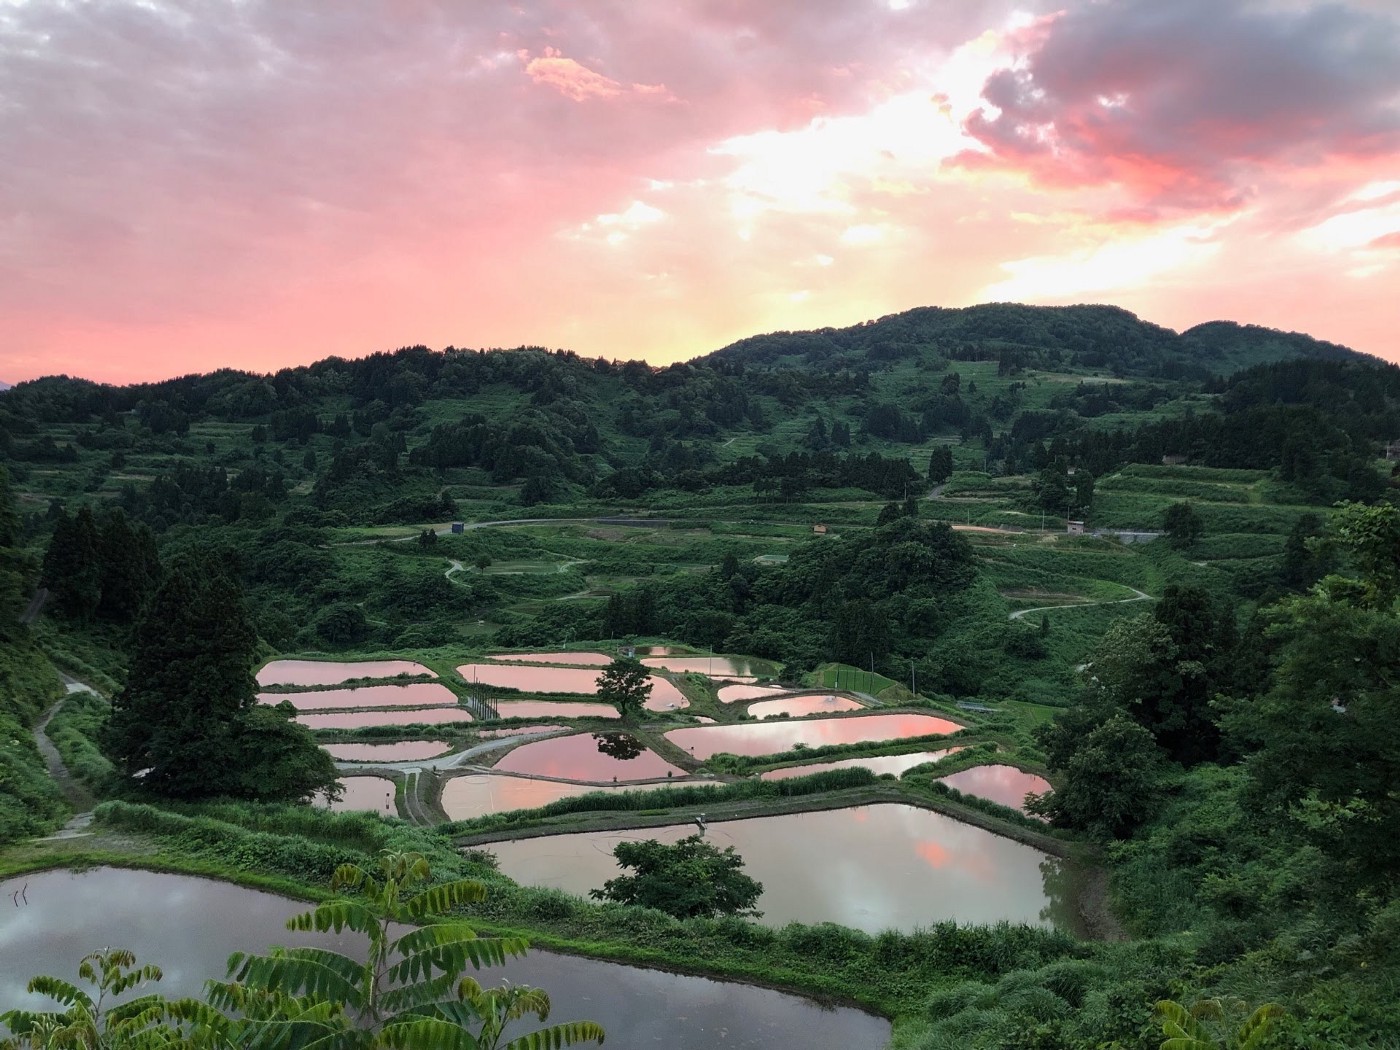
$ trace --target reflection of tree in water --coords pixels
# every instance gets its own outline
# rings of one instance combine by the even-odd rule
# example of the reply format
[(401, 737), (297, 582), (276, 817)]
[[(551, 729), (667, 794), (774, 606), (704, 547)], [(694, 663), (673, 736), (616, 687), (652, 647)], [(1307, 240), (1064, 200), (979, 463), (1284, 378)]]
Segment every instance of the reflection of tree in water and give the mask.
[(1086, 924), (1079, 908), (1079, 899), (1084, 883), (1084, 873), (1072, 862), (1056, 857), (1047, 855), (1038, 863), (1047, 903), (1039, 912), (1039, 917), (1042, 921), (1051, 923), (1055, 928), (1069, 933), (1082, 934)]
[(646, 750), (643, 744), (637, 739), (625, 733), (615, 732), (593, 734), (599, 752), (618, 760), (625, 761), (637, 758)]

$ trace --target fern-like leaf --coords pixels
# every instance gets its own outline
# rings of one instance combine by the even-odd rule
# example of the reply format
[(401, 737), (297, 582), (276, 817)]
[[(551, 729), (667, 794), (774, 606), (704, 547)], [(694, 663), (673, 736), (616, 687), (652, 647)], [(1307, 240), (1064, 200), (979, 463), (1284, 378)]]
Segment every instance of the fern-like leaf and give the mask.
[(1279, 1005), (1274, 1003), (1267, 1003), (1258, 1007), (1244, 1023), (1235, 1035), (1235, 1042), (1239, 1050), (1255, 1050), (1262, 1045), (1272, 1029), (1274, 1021), (1284, 1016), (1286, 1011)]
[(404, 910), (409, 920), (421, 920), (429, 915), (443, 915), (462, 905), (483, 901), (488, 894), (487, 886), (476, 880), (458, 880), (430, 887), (405, 903)]
[(380, 1030), (377, 1045), (394, 1050), (482, 1050), (481, 1044), (467, 1029), (447, 1021), (434, 1018), (417, 1017), (387, 1024)]
[(553, 1026), (514, 1039), (505, 1045), (504, 1050), (558, 1050), (576, 1043), (593, 1042), (600, 1044), (604, 1042), (605, 1033), (603, 1028), (595, 1022), (585, 1021), (576, 1021)]

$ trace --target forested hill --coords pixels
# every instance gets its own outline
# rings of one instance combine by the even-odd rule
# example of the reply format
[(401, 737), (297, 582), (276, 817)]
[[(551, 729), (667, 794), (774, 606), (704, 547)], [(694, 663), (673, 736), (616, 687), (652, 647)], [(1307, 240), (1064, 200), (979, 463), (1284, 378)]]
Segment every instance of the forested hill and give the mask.
[(903, 359), (998, 360), (1035, 368), (1104, 368), (1119, 376), (1202, 379), (1210, 374), (1223, 375), (1251, 366), (1295, 358), (1369, 360), (1367, 355), (1304, 335), (1226, 321), (1203, 323), (1181, 334), (1142, 320), (1123, 308), (1099, 305), (1044, 307), (999, 303), (956, 309), (925, 306), (850, 327), (800, 332), (778, 332), (749, 337), (709, 355), (710, 359), (755, 366), (808, 369), (877, 368)]

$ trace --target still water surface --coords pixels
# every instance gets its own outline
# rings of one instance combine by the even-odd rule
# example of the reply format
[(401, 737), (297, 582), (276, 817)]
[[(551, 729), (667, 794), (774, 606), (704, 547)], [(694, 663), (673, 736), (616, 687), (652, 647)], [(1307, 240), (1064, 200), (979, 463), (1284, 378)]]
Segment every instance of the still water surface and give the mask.
[(877, 775), (888, 774), (898, 775), (913, 767), (935, 761), (961, 750), (960, 746), (936, 751), (923, 751), (900, 755), (876, 756), (784, 767), (761, 773), (760, 780), (778, 780), (810, 775), (815, 773), (848, 768), (867, 768)]
[(854, 700), (829, 694), (799, 694), (778, 699), (758, 702), (749, 706), (747, 711), (749, 715), (759, 719), (784, 714), (794, 717), (800, 717), (863, 709), (864, 705)]
[[(558, 799), (597, 792), (612, 792), (622, 790), (640, 790), (634, 786), (610, 786), (604, 787), (514, 776), (475, 774), (454, 777), (443, 786), (441, 804), (450, 819), (457, 820), (493, 813), (543, 806)], [(717, 786), (711, 781), (682, 781), (688, 786)], [(665, 788), (668, 784), (646, 785), (644, 791), (659, 787)]]
[(290, 702), (297, 710), (331, 710), (355, 708), (380, 708), (398, 706), (455, 706), (458, 700), (455, 694), (443, 684), (436, 682), (378, 685), (361, 687), (285, 693), (258, 693), (258, 703), (274, 706), (284, 701)]
[(494, 703), (500, 718), (522, 717), (531, 718), (554, 717), (577, 718), (587, 717), (616, 719), (620, 717), (616, 708), (610, 704), (581, 702), (557, 701), (504, 700)]
[(335, 743), (322, 745), (324, 750), (333, 758), (342, 761), (379, 762), (424, 760), (444, 754), (451, 750), (451, 745), (444, 741), (422, 740), (403, 740), (385, 743)]
[(748, 757), (786, 751), (800, 743), (809, 747), (895, 739), (956, 732), (963, 727), (948, 720), (929, 715), (895, 713), (863, 715), (837, 718), (689, 727), (664, 734), (669, 741), (691, 752), (697, 759), (704, 760), (717, 753), (727, 752)]
[(294, 721), (313, 729), (346, 729), (379, 726), (410, 725), (415, 724), (435, 725), (473, 721), (472, 713), (456, 707), (414, 708), (390, 708), (374, 710), (336, 712), (321, 714), (299, 714)]
[[(349, 776), (339, 780), (343, 790), (342, 797), (337, 801), (327, 805), (334, 812), (355, 812), (362, 811), (373, 812), (388, 816), (398, 816), (393, 804), (394, 782), (386, 778), (373, 776)], [(318, 796), (317, 804), (325, 804), (323, 796)]]
[(351, 679), (368, 678), (390, 678), (400, 674), (417, 675), (433, 675), (429, 668), (416, 662), (391, 660), (346, 662), (302, 660), (274, 660), (259, 670), (256, 676), (257, 683), (262, 686), (279, 685), (295, 685), (310, 686), (335, 685)]
[(578, 781), (607, 782), (615, 778), (621, 782), (666, 777), (669, 773), (681, 777), (685, 772), (644, 747), (639, 740), (626, 733), (608, 732), (599, 734), (578, 734), (527, 743), (515, 748), (493, 766), (497, 771), (529, 774)]
[(1038, 794), (1050, 790), (1050, 784), (1042, 777), (1005, 765), (988, 764), (972, 767), (941, 778), (946, 785), (966, 794), (982, 797), (1025, 813), (1024, 798), (1027, 793), (1033, 792)]
[[(931, 811), (894, 803), (710, 823), (705, 838), (717, 847), (733, 846), (745, 862), (745, 871), (766, 887), (758, 903), (764, 924), (835, 922), (874, 933), (888, 928), (907, 932), (947, 919), (968, 923), (1018, 922), (1072, 928), (1071, 909), (1054, 899), (1064, 883), (1061, 861), (1033, 848)], [(692, 824), (633, 830), (559, 835), (482, 845), (497, 855), (501, 871), (519, 883), (559, 888), (581, 896), (620, 873), (611, 852), (619, 842), (655, 839), (670, 843), (697, 832)]]
[(720, 678), (745, 680), (775, 673), (771, 662), (745, 657), (707, 656), (655, 656), (642, 659), (642, 664), (678, 673), (695, 673)]
[[(106, 868), (81, 873), (50, 871), (0, 883), (7, 910), (11, 894), (27, 884), (28, 905), (12, 911), (0, 927), (0, 1008), (52, 1009), (52, 1002), (23, 991), (31, 975), (50, 974), (73, 980), (81, 956), (111, 944), (133, 949), (141, 962), (159, 964), (166, 976), (156, 988), (168, 997), (199, 994), (207, 978), (223, 978), (228, 955), (234, 951), (263, 951), (274, 945), (320, 944), (353, 954), (353, 937), (294, 933), (285, 930), (285, 920), (309, 905), (219, 882), (169, 874)], [(550, 1023), (594, 1019), (606, 1028), (606, 1047), (705, 1050), (720, 1046), (750, 1050), (879, 1048), (887, 1043), (891, 1029), (886, 1021), (852, 1009), (826, 1010), (802, 998), (741, 985), (534, 951), (525, 957), (475, 975), (487, 986), (505, 980), (545, 988), (552, 1002)], [(507, 1028), (507, 1039), (530, 1031), (534, 1025)]]
[(486, 658), (495, 661), (508, 661), (532, 663), (546, 663), (580, 667), (606, 666), (612, 662), (613, 658), (602, 653), (590, 652), (532, 652), (528, 653), (501, 653), (489, 654)]
[[(473, 663), (457, 667), (458, 672), (466, 682), (508, 687), (531, 693), (565, 693), (593, 695), (597, 692), (598, 671), (582, 668)], [(651, 676), (652, 691), (645, 707), (656, 711), (682, 708), (688, 706), (688, 701), (672, 683), (656, 676)]]
[(742, 684), (725, 686), (718, 689), (717, 696), (720, 701), (725, 703), (770, 697), (785, 691), (782, 686)]

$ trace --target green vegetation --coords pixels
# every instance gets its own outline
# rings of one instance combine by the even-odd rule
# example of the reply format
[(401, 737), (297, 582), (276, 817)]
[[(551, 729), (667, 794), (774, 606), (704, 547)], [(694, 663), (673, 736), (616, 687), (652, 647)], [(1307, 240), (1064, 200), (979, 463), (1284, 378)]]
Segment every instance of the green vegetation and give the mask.
[[(230, 371), (122, 389), (54, 377), (0, 395), (0, 864), (7, 870), (125, 858), (312, 893), (346, 864), (372, 872), (383, 849), (422, 853), (444, 884), (476, 879), (492, 892), (473, 906), (473, 926), (602, 956), (684, 967), (861, 1003), (894, 1016), (899, 1049), (1144, 1047), (1171, 1040), (1290, 1049), (1382, 1047), (1395, 1029), (1397, 835), (1394, 684), (1400, 674), (1400, 567), (1394, 472), (1376, 454), (1400, 433), (1400, 371), (1299, 336), (1216, 323), (1177, 336), (1110, 308), (917, 310), (850, 329), (758, 336), (700, 360), (659, 369), (553, 352), (402, 351), (254, 376)], [(304, 798), (335, 775), (307, 734), (272, 707), (255, 705), (251, 667), (272, 655), (415, 658), (464, 698), (454, 667), (500, 649), (593, 650), (650, 644), (760, 658), (763, 678), (869, 696), (888, 707), (955, 714), (964, 751), (895, 779), (853, 769), (769, 782), (754, 774), (785, 763), (946, 747), (944, 738), (713, 758), (714, 784), (593, 794), (427, 830), (370, 815), (334, 814), (272, 801)], [(1082, 861), (1094, 872), (1080, 902), (1119, 943), (1082, 942), (1046, 929), (957, 927), (872, 936), (825, 924), (770, 930), (735, 916), (677, 918), (638, 903), (597, 903), (512, 884), (479, 852), (493, 837), (690, 820), (700, 811), (758, 814), (889, 800), (919, 804)], [(113, 697), (71, 696), (46, 729), (71, 776), (96, 797), (135, 790), (142, 802), (101, 801), (92, 841), (33, 842), (70, 811), (35, 745), (33, 729), (62, 695), (55, 665)], [(699, 676), (670, 676), (691, 702), (686, 714), (646, 712), (631, 663), (617, 701), (636, 739), (692, 772), (698, 765), (661, 735), (696, 714), (727, 723), (748, 717)], [(1033, 806), (1050, 824), (950, 790), (934, 776), (992, 761), (1048, 773), (1056, 789)], [(376, 727), (318, 734), (321, 740), (443, 739), (465, 748), (515, 720), (458, 726)], [(466, 989), (455, 1003), (481, 1027), (538, 1002)], [(135, 962), (116, 956), (91, 962), (97, 981), (120, 982)], [(421, 776), (402, 796), (419, 819), (436, 803)], [(1277, 1003), (1258, 1014), (1153, 1003)], [(314, 1023), (351, 1016), (348, 998)], [(696, 891), (703, 874), (666, 886)]]
[(623, 722), (633, 725), (640, 720), (653, 687), (651, 683), (649, 670), (638, 660), (619, 657), (606, 667), (597, 680), (597, 696), (600, 702), (614, 704)]
[(762, 913), (755, 908), (764, 886), (743, 872), (744, 862), (732, 846), (721, 849), (706, 841), (702, 832), (669, 845), (653, 840), (619, 843), (613, 851), (620, 867), (631, 872), (606, 881), (602, 887), (589, 893), (595, 899), (655, 909), (680, 919), (725, 916), (759, 917)]

